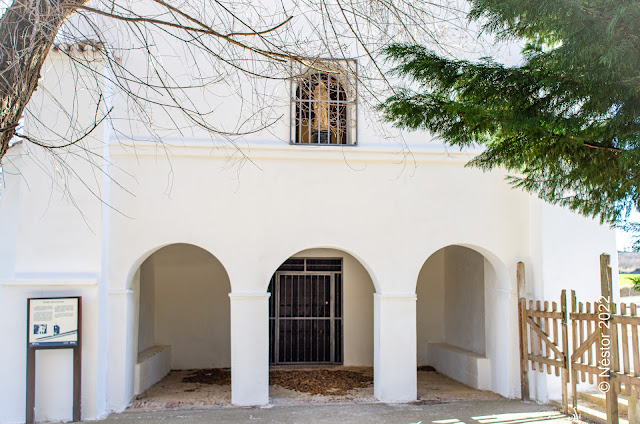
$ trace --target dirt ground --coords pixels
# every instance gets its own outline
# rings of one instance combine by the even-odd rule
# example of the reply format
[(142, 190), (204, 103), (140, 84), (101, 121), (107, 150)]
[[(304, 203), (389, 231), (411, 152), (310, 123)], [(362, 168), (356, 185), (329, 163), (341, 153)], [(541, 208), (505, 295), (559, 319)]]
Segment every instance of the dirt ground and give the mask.
[(137, 396), (129, 407), (129, 409), (151, 409), (200, 408), (208, 406), (231, 406), (231, 388), (230, 383), (221, 385), (191, 382), (184, 382), (183, 379), (190, 377), (194, 372), (190, 370), (174, 370), (157, 383), (141, 394)]
[(471, 388), (448, 377), (434, 371), (430, 372), (418, 371), (417, 392), (418, 396), (418, 400), (427, 403), (437, 403), (441, 402), (446, 403), (460, 401), (474, 401), (497, 400), (502, 399), (501, 395), (488, 391), (484, 391)]
[[(284, 405), (350, 403), (367, 403), (378, 402), (373, 393), (373, 369), (369, 367), (270, 367), (270, 404), (275, 405)], [(172, 371), (162, 380), (137, 397), (130, 405), (130, 409), (140, 410), (151, 409), (197, 409), (205, 407), (231, 407), (230, 371), (226, 369), (214, 370), (186, 370)], [(475, 390), (434, 371), (418, 370), (418, 403), (433, 404), (467, 401), (500, 400), (500, 396), (491, 392)]]

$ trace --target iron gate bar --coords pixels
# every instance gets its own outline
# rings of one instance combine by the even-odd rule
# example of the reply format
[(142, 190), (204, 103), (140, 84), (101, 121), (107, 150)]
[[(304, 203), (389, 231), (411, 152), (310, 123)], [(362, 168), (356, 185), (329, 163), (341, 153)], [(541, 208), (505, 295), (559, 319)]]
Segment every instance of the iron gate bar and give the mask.
[[(342, 275), (342, 271), (307, 271), (306, 260), (304, 271), (277, 271), (273, 277), (271, 290), (274, 295), (273, 309), (270, 319), (273, 323), (272, 364), (325, 364), (330, 363), (337, 364), (343, 361), (336, 361), (336, 343), (335, 325), (340, 325), (342, 334), (342, 316), (336, 318), (335, 293), (336, 274)], [(281, 358), (281, 336), (287, 337), (287, 327), (290, 332), (288, 349)], [(307, 332), (312, 333), (314, 321), (319, 324), (316, 330), (325, 336), (307, 340)], [(302, 305), (300, 298), (306, 299), (307, 289), (312, 299), (309, 305)], [(324, 287), (322, 299), (323, 303), (314, 307), (313, 299), (321, 299), (321, 283)], [(284, 316), (281, 310), (283, 298), (286, 303), (289, 297), (291, 306), (285, 305), (287, 312)], [(297, 347), (295, 357), (292, 350), (294, 339), (294, 327), (298, 334), (295, 341)], [(327, 278), (329, 285), (329, 301), (326, 300), (326, 288)], [(302, 361), (300, 357), (300, 332), (302, 337)], [(287, 349), (286, 337), (282, 348)], [(326, 340), (328, 326), (329, 346)], [(328, 356), (330, 360), (317, 361)], [(286, 283), (281, 282), (284, 276)], [(284, 327), (284, 335), (280, 333)], [(342, 268), (341, 261), (338, 267)], [(329, 351), (327, 356), (327, 346)], [(297, 311), (295, 308), (297, 302)]]
[(330, 325), (329, 323), (330, 331), (330, 360), (333, 364), (335, 361), (335, 316), (334, 312), (335, 308), (335, 280), (333, 272), (330, 277), (330, 298), (329, 303)]

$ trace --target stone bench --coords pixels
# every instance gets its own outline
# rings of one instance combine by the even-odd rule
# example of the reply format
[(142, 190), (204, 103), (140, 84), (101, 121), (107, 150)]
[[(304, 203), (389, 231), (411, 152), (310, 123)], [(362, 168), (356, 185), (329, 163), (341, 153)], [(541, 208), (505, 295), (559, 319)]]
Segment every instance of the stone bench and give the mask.
[(491, 390), (491, 361), (484, 356), (455, 346), (444, 343), (430, 343), (428, 348), (429, 364), (434, 367), (437, 371), (468, 386), (482, 390)]
[(156, 383), (169, 373), (171, 369), (171, 346), (166, 346), (158, 345), (147, 349), (139, 353), (134, 372), (134, 394), (137, 395), (143, 392)]

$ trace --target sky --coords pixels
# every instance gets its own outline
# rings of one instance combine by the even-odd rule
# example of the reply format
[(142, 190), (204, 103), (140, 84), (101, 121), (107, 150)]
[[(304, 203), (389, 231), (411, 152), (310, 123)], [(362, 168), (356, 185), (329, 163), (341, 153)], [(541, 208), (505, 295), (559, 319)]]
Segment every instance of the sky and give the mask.
[[(633, 239), (632, 235), (619, 229), (616, 229), (616, 233), (617, 251), (630, 251), (632, 243), (633, 243)], [(640, 213), (636, 211), (629, 216), (629, 221), (637, 223), (640, 223)]]
[(631, 250), (631, 248), (632, 240), (630, 235), (622, 230), (616, 229), (616, 234), (617, 250), (620, 251), (627, 251)]

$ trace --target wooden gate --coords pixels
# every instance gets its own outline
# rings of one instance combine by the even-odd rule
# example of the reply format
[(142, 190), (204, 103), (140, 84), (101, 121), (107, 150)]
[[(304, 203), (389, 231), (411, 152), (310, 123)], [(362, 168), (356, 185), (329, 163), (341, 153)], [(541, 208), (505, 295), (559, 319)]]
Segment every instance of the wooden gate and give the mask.
[[(528, 370), (531, 362), (531, 369), (550, 374), (554, 372), (562, 378), (562, 405), (564, 414), (569, 412), (567, 390), (567, 382), (572, 384), (572, 411), (578, 411), (578, 401), (577, 385), (580, 381), (598, 385), (599, 390), (606, 395), (607, 423), (618, 423), (618, 394), (622, 392), (640, 399), (640, 360), (638, 338), (640, 319), (636, 305), (617, 304), (612, 301), (612, 280), (609, 255), (601, 255), (601, 298), (596, 302), (578, 302), (575, 291), (571, 291), (571, 313), (567, 313), (566, 290), (562, 291), (559, 310), (555, 302), (536, 302), (520, 297), (519, 304), (522, 396), (523, 400), (529, 399)], [(524, 294), (524, 264), (518, 263), (518, 292)], [(568, 345), (568, 328), (570, 324), (571, 330), (571, 346)]]
[[(562, 385), (562, 398), (563, 412), (568, 414), (567, 385), (569, 377), (568, 354), (567, 313), (566, 290), (562, 290), (559, 309), (557, 302), (544, 302), (529, 300), (528, 304), (524, 297), (519, 298), (520, 331), (521, 368), (522, 396), (523, 400), (529, 400), (528, 373), (530, 364), (532, 370), (536, 370), (561, 377)], [(524, 292), (524, 264), (518, 263), (518, 286), (520, 294)]]
[(640, 386), (640, 359), (638, 341), (638, 329), (640, 325), (636, 304), (627, 305), (622, 302), (619, 306), (612, 301), (612, 279), (608, 256), (604, 254), (601, 258), (601, 289), (602, 295), (598, 302), (582, 304), (576, 300), (575, 292), (572, 292), (572, 311), (570, 315), (572, 330), (573, 352), (571, 356), (571, 369), (573, 405), (574, 410), (578, 407), (576, 386), (579, 381), (592, 383), (597, 383), (598, 387), (606, 396), (607, 422), (618, 423), (618, 394), (623, 392), (627, 395), (639, 396), (637, 390)]

